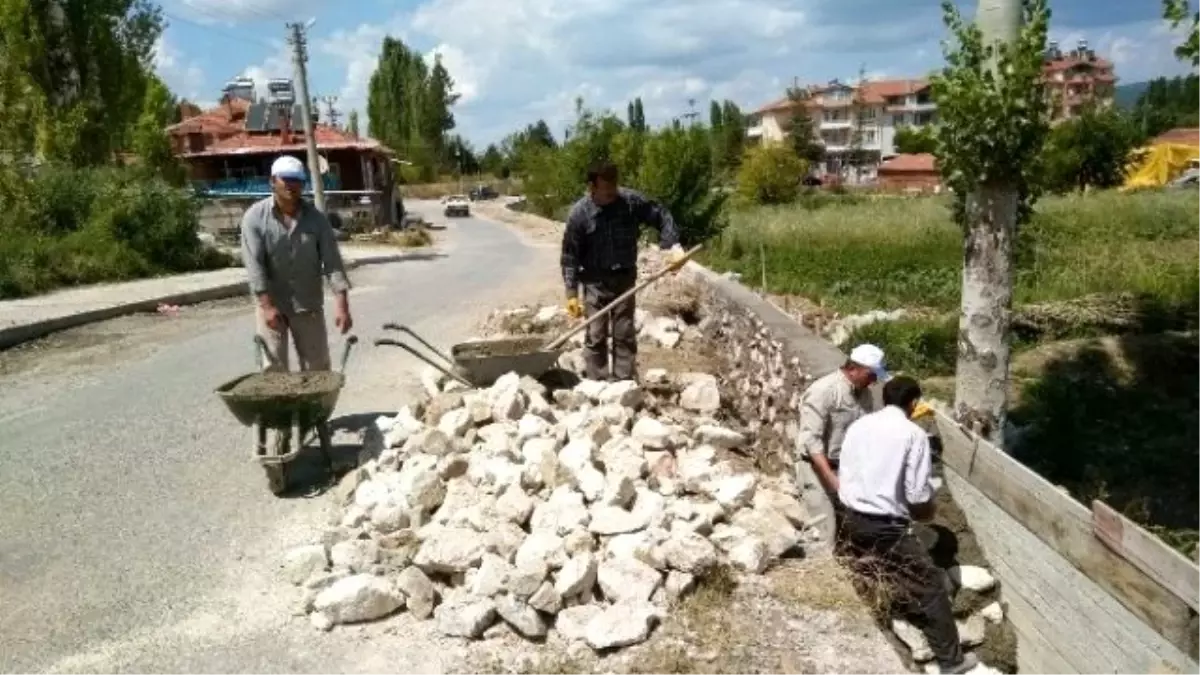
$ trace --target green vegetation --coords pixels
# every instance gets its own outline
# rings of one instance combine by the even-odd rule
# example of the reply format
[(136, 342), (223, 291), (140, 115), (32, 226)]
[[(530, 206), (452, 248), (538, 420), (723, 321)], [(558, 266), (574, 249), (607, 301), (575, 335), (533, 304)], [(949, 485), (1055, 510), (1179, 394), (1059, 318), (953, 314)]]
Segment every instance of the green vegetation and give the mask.
[(72, 3), (70, 11), (46, 12), (46, 3), (12, 0), (0, 4), (0, 52), (0, 165), (0, 299), (23, 296), (65, 285), (117, 280), (224, 265), (224, 256), (204, 248), (197, 237), (197, 207), (188, 194), (174, 186), (183, 184), (183, 173), (171, 151), (164, 127), (177, 119), (180, 104), (152, 71), (153, 48), (164, 26), (159, 8), (142, 0), (117, 0), (101, 3)]
[(513, 137), (505, 145), (512, 149), (511, 163), (522, 180), (530, 211), (559, 220), (565, 218), (569, 206), (584, 194), (586, 169), (594, 161), (607, 158), (620, 168), (622, 185), (640, 190), (661, 202), (673, 215), (680, 227), (682, 241), (686, 245), (707, 241), (724, 228), (724, 194), (717, 190), (729, 150), (728, 137), (700, 124), (685, 126), (677, 124), (658, 130), (641, 129), (636, 117), (636, 101), (633, 127), (610, 112), (597, 112), (586, 108), (581, 99), (577, 101), (577, 118), (568, 132), (568, 139), (560, 145), (540, 131), (545, 123), (534, 124)]
[(750, 204), (785, 204), (794, 201), (800, 193), (800, 182), (808, 170), (806, 163), (795, 154), (792, 149), (782, 145), (769, 145), (752, 148), (747, 151), (739, 169), (737, 177), (737, 193), (741, 199)]
[(173, 272), (220, 267), (228, 263), (225, 256), (202, 246), (196, 235), (198, 205), (188, 194), (138, 171), (115, 168), (78, 168), (47, 166), (30, 178), (19, 181), (19, 197), (5, 200), (0, 227), (0, 299), (24, 296), (62, 286), (131, 279)]
[[(1010, 398), (1010, 418), (1026, 430), (1014, 450), (1022, 460), (1081, 499), (1102, 498), (1140, 522), (1154, 525), (1165, 540), (1185, 550), (1196, 541), (1198, 391), (1196, 330), (1200, 293), (1197, 220), (1200, 198), (1193, 190), (1162, 190), (1126, 194), (1110, 191), (1043, 198), (1031, 220), (1018, 228), (1013, 338), (1016, 354)], [(904, 308), (910, 312), (903, 320), (870, 324), (850, 335), (850, 342), (873, 342), (885, 348), (891, 368), (931, 380), (929, 388), (946, 394), (945, 379), (954, 375), (958, 345), (958, 308), (962, 261), (962, 231), (951, 221), (948, 198), (832, 198), (819, 201), (803, 196), (793, 205), (743, 209), (732, 214), (730, 225), (706, 255), (706, 264), (758, 281), (764, 264), (770, 292), (804, 297), (844, 314)]]
[(1131, 115), (1143, 137), (1150, 138), (1175, 127), (1200, 127), (1200, 76), (1192, 74), (1173, 78), (1158, 78), (1150, 81), (1135, 103)]

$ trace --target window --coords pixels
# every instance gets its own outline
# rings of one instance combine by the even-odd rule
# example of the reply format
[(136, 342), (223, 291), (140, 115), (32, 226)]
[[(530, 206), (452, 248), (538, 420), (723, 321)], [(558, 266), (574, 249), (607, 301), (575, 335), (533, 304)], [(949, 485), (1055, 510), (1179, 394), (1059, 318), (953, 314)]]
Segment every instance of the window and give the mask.
[(877, 132), (873, 129), (869, 129), (863, 131), (863, 143), (867, 145), (874, 145), (878, 143)]
[(877, 117), (877, 112), (876, 108), (870, 107), (859, 110), (859, 118), (864, 121), (874, 122)]

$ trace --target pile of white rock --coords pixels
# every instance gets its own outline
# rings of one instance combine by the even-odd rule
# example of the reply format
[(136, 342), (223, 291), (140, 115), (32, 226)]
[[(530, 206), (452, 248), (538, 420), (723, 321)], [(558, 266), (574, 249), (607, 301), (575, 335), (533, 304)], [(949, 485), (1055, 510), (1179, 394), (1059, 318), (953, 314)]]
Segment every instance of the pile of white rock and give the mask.
[[(563, 307), (554, 305), (540, 307), (524, 306), (494, 311), (485, 322), (488, 334), (507, 333), (521, 335), (563, 333), (571, 327), (572, 323)], [(699, 328), (689, 325), (679, 317), (654, 314), (638, 307), (635, 311), (635, 327), (641, 340), (672, 350), (685, 339), (694, 339), (700, 336)], [(580, 332), (573, 337), (572, 342), (577, 345), (582, 343), (584, 333)]]
[[(1004, 609), (999, 601), (992, 601), (964, 619), (956, 620), (961, 646), (968, 650), (979, 647), (985, 642), (988, 625), (999, 625), (1004, 619)], [(941, 672), (933, 661), (934, 656), (928, 642), (919, 629), (903, 619), (892, 619), (891, 626), (893, 633), (909, 649), (913, 661), (924, 666), (925, 673)], [(947, 577), (953, 590), (963, 589), (985, 596), (993, 594), (997, 589), (997, 580), (986, 568), (968, 565), (961, 565), (948, 568)], [(977, 675), (1000, 672), (982, 664), (971, 672)]]
[(477, 639), (500, 621), (530, 640), (544, 638), (550, 630), (601, 651), (643, 642), (670, 607), (720, 564), (755, 575), (804, 541), (812, 526), (792, 479), (760, 476), (736, 455), (751, 439), (713, 419), (723, 405), (715, 377), (698, 372), (673, 376), (661, 370), (647, 372), (643, 383), (584, 381), (574, 388), (548, 392), (539, 382), (510, 373), (485, 390), (468, 390), (430, 375), (425, 384), (437, 393), (421, 405), (377, 421), (384, 448), (352, 473), (339, 523), (314, 544), (289, 551), (282, 567), (287, 580), (303, 588), (302, 608), (317, 628), (379, 619), (405, 608), (417, 618), (432, 618), (442, 634)]

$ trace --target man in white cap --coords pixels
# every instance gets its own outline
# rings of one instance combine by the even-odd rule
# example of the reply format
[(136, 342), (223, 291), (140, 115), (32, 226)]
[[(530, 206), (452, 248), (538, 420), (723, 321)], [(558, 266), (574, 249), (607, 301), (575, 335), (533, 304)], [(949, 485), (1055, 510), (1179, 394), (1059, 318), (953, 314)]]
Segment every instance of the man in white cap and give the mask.
[(325, 215), (302, 197), (306, 173), (303, 163), (293, 156), (281, 156), (271, 165), (272, 196), (253, 204), (245, 213), (241, 225), (242, 260), (247, 273), (251, 292), (257, 300), (257, 332), (265, 341), (278, 370), (288, 370), (288, 335), (295, 345), (300, 370), (328, 370), (332, 367), (325, 322), (323, 281), (327, 279), (335, 298), (334, 324), (344, 335), (353, 325), (348, 302), (349, 284), (334, 231)]
[(815, 381), (805, 392), (800, 402), (797, 448), (801, 457), (810, 461), (819, 481), (829, 495), (836, 495), (839, 485), (837, 472), (841, 448), (846, 431), (855, 420), (876, 409), (869, 388), (875, 381), (885, 381), (889, 378), (884, 365), (884, 352), (876, 345), (862, 344), (853, 348), (843, 366)]

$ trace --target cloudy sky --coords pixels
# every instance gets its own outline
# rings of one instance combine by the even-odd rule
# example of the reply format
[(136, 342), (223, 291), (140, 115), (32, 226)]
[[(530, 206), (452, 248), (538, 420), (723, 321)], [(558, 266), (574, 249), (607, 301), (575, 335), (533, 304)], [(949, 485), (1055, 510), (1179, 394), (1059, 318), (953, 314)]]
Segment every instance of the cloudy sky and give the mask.
[[(574, 98), (581, 95), (590, 106), (622, 109), (630, 98), (641, 95), (650, 123), (660, 123), (689, 110), (689, 99), (704, 112), (710, 99), (732, 99), (748, 111), (778, 97), (796, 77), (803, 83), (856, 78), (861, 68), (872, 78), (920, 76), (941, 64), (940, 40), (944, 37), (938, 0), (423, 0), (161, 0), (169, 24), (158, 50), (157, 68), (176, 93), (207, 105), (216, 100), (225, 81), (242, 73), (261, 79), (292, 76), (290, 50), (285, 41), (285, 22), (316, 18), (310, 32), (310, 91), (315, 95), (336, 95), (339, 110), (361, 110), (364, 127), (366, 90), (384, 35), (394, 35), (425, 54), (441, 53), (462, 97), (456, 111), (459, 132), (479, 146), (497, 140), (515, 128), (543, 117), (558, 134), (573, 115)], [(1114, 61), (1120, 83), (1188, 72), (1171, 54), (1178, 39), (1159, 18), (1161, 0), (1052, 0), (1052, 38), (1067, 46), (1084, 37), (1099, 54)], [(970, 12), (974, 1), (956, 0)]]

